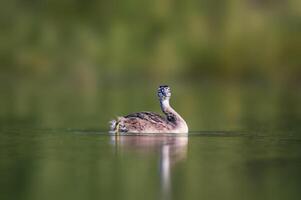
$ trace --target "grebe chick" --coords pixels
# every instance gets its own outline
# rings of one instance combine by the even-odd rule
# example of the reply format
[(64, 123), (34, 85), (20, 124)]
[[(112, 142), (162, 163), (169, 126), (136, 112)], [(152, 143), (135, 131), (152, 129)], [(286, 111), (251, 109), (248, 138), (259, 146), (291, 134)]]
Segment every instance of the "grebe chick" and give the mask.
[(188, 127), (184, 119), (170, 106), (169, 102), (171, 95), (171, 91), (168, 85), (162, 85), (164, 86), (159, 86), (158, 91), (158, 95), (161, 107), (161, 109), (165, 116), (160, 115), (152, 112), (147, 112), (147, 111), (130, 114), (122, 117), (118, 117), (118, 119), (110, 121), (110, 133), (128, 133), (126, 132), (135, 133), (188, 133)]

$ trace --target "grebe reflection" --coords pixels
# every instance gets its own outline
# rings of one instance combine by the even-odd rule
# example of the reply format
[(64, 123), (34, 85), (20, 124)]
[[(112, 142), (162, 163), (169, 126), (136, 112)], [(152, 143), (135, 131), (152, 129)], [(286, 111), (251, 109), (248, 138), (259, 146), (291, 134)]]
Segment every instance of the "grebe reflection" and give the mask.
[(171, 193), (171, 171), (173, 167), (177, 163), (186, 159), (187, 154), (188, 136), (172, 136), (162, 135), (152, 136), (122, 135), (111, 135), (111, 142), (116, 148), (115, 148), (117, 152), (122, 151), (132, 151), (136, 152), (140, 154), (148, 154), (155, 153), (159, 154), (159, 173), (161, 185), (162, 195), (162, 199), (171, 199), (170, 195)]

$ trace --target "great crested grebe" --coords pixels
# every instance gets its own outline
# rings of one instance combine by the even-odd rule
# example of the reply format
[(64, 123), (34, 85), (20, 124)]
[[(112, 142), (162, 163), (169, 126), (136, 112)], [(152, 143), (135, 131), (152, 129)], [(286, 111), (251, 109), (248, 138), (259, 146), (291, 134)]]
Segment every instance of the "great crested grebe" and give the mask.
[(113, 133), (128, 133), (126, 132), (133, 133), (188, 133), (188, 127), (184, 119), (170, 106), (169, 102), (171, 95), (171, 91), (168, 85), (163, 85), (158, 87), (158, 95), (161, 107), (161, 109), (165, 116), (164, 117), (156, 113), (150, 112), (145, 111), (131, 114), (121, 117), (119, 117), (115, 120), (110, 121), (110, 132)]

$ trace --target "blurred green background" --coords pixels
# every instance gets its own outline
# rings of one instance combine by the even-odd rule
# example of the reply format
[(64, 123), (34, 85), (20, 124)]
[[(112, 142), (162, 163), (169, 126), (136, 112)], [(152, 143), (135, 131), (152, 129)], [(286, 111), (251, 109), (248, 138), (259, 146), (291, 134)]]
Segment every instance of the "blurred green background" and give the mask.
[(169, 84), (173, 91), (172, 105), (183, 115), (192, 130), (299, 129), (301, 116), (301, 96), (300, 91), (301, 75), (301, 2), (297, 0), (280, 1), (260, 0), (231, 0), (227, 1), (209, 0), (196, 1), (192, 0), (184, 1), (159, 0), (149, 1), (132, 0), (126, 1), (106, 1), (36, 0), (24, 1), (0, 1), (0, 127), (84, 128), (102, 130), (107, 130), (107, 122), (112, 117), (142, 110), (160, 111), (156, 95), (156, 89), (159, 84)]
[[(81, 1), (63, 0), (0, 0), (0, 199), (47, 199), (166, 199), (294, 199), (299, 200), (301, 180), (300, 168), (301, 160), (300, 138), (301, 110), (301, 0), (295, 0), (188, 0), (184, 1), (174, 0)], [(169, 84), (172, 89), (171, 104), (186, 120), (192, 133), (188, 137), (122, 136), (111, 136), (107, 134), (109, 120), (116, 116), (144, 110), (160, 112), (156, 88), (161, 84)]]

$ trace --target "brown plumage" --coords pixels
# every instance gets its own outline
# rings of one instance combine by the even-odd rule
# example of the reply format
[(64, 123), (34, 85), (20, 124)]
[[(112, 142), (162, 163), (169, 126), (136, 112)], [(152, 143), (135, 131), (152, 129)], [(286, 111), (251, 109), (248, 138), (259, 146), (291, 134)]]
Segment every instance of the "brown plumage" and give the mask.
[(158, 90), (158, 94), (162, 111), (165, 115), (164, 117), (156, 113), (144, 111), (145, 112), (140, 112), (127, 115), (122, 117), (118, 117), (117, 121), (113, 120), (109, 123), (111, 124), (110, 128), (110, 132), (117, 133), (124, 133), (128, 132), (135, 133), (187, 133), (188, 129), (187, 125), (183, 118), (175, 111), (169, 106), (169, 100), (171, 95), (169, 86), (160, 86)]
[(163, 133), (165, 128), (170, 129), (174, 128), (176, 124), (172, 122), (167, 120), (167, 119), (156, 113), (150, 112), (145, 111), (145, 112), (134, 113), (121, 118), (120, 119), (121, 122), (127, 127), (127, 131), (130, 132), (142, 132), (145, 130), (153, 130), (154, 132), (158, 132), (155, 130), (162, 130)]

